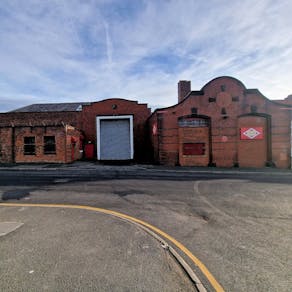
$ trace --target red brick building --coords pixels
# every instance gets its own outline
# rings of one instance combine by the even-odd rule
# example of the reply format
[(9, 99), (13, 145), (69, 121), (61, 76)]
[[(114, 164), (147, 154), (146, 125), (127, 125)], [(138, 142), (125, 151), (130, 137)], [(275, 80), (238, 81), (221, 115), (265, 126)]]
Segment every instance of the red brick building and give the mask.
[(162, 164), (188, 166), (204, 166), (213, 165), (219, 167), (257, 167), (274, 166), (280, 168), (289, 168), (291, 164), (291, 109), (289, 97), (284, 101), (273, 101), (266, 98), (256, 89), (247, 89), (242, 82), (234, 78), (228, 77), (219, 77), (209, 82), (200, 91), (192, 91), (190, 81), (180, 81), (178, 85), (178, 104), (170, 107), (155, 110), (149, 119), (149, 123), (151, 131), (151, 139), (155, 160)]
[(141, 163), (153, 162), (162, 164), (188, 166), (249, 167), (257, 167), (274, 166), (280, 168), (291, 168), (291, 113), (292, 97), (277, 101), (268, 100), (256, 89), (248, 89), (237, 79), (230, 77), (219, 77), (206, 84), (201, 90), (191, 91), (191, 81), (180, 81), (178, 85), (178, 104), (172, 106), (155, 110), (152, 115), (147, 105), (123, 99), (109, 99), (97, 102), (83, 103), (36, 104), (10, 112), (0, 114), (0, 163), (23, 162), (50, 162), (65, 163), (84, 158), (102, 160), (134, 160)]
[(43, 162), (66, 163), (80, 158), (79, 144), (80, 131), (72, 125), (72, 121), (76, 120), (76, 112), (58, 112), (42, 111), (37, 112), (23, 109), (24, 111), (4, 113), (0, 115), (0, 163), (27, 162)]
[(145, 155), (147, 146), (146, 121), (150, 114), (150, 110), (146, 104), (140, 104), (136, 102), (122, 99), (109, 99), (104, 101), (88, 103), (35, 104), (10, 112), (0, 114), (0, 163), (39, 162), (67, 163), (82, 158), (96, 158), (100, 160), (135, 160), (141, 162), (149, 159), (149, 155)]
[(146, 104), (140, 104), (135, 101), (131, 101), (123, 99), (109, 99), (98, 102), (94, 102), (89, 105), (83, 106), (82, 112), (82, 116), (79, 128), (83, 130), (87, 139), (95, 142), (96, 158), (100, 160), (131, 160), (133, 159), (138, 162), (145, 162), (149, 161), (150, 157), (149, 151), (150, 147), (146, 122), (151, 113), (151, 111)]

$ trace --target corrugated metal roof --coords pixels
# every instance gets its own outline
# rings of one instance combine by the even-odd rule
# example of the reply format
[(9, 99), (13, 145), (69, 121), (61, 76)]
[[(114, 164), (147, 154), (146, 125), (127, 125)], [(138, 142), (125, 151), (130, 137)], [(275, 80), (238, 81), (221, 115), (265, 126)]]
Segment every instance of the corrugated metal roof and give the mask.
[(12, 112), (54, 112), (73, 111), (80, 111), (82, 110), (82, 106), (86, 105), (90, 105), (92, 103), (86, 102), (80, 102), (76, 103), (60, 103), (40, 104), (34, 104), (27, 106), (11, 111)]

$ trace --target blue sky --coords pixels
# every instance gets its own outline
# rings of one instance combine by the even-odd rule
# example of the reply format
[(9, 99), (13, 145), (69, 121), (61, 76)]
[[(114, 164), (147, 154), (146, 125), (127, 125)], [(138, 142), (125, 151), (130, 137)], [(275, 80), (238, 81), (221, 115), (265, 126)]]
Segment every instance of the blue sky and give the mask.
[(239, 79), (249, 88), (257, 88), (270, 99), (282, 99), (292, 93), (292, 0), (273, 1), (264, 0), (92, 0), (1, 0), (0, 5), (0, 113), (32, 103), (95, 101), (113, 97), (130, 99), (148, 103), (152, 107), (167, 106), (177, 103), (177, 81), (182, 80), (192, 80), (192, 90), (199, 90), (209, 81), (218, 76), (229, 75)]

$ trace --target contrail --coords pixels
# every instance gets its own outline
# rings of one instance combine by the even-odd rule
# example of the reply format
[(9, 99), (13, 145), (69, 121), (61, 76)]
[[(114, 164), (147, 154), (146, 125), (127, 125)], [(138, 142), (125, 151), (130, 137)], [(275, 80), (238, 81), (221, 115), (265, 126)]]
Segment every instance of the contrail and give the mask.
[(106, 41), (107, 56), (108, 62), (109, 67), (111, 68), (113, 63), (112, 60), (112, 55), (113, 49), (112, 42), (109, 32), (109, 27), (108, 23), (104, 21), (103, 23), (104, 25)]

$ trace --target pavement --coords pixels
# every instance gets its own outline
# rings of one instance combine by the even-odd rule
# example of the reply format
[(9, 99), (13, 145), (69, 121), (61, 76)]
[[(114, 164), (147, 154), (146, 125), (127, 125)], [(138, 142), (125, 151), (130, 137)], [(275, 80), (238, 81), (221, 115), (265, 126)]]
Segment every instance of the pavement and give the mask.
[(172, 172), (181, 173), (186, 172), (190, 173), (194, 172), (209, 173), (225, 173), (262, 174), (282, 174), (286, 175), (288, 174), (292, 174), (292, 169), (281, 169), (272, 167), (258, 168), (239, 168), (235, 167), (231, 168), (209, 167), (190, 167), (174, 166), (170, 166), (147, 164), (104, 164), (99, 162), (93, 161), (75, 161), (75, 162), (66, 164), (50, 163), (20, 163), (0, 164), (0, 170), (12, 170), (16, 171), (35, 170), (40, 170), (38, 171), (47, 170), (95, 170), (110, 171), (114, 170), (123, 172), (126, 171), (144, 171), (167, 172)]
[[(291, 215), (292, 171), (272, 168), (256, 169), (245, 169), (233, 168), (229, 169), (190, 167), (174, 167), (147, 165), (104, 165), (94, 162), (81, 162), (64, 165), (44, 164), (38, 165), (34, 164), (10, 165), (0, 168), (0, 195), (8, 202), (19, 202), (10, 196), (19, 196), (22, 203), (45, 204), (72, 204), (99, 207), (124, 213), (154, 225), (171, 235), (184, 245), (203, 262), (222, 286), (228, 291), (290, 291), (291, 283)], [(105, 287), (112, 291), (129, 291), (126, 287), (129, 283), (133, 291), (149, 291), (145, 288), (141, 289), (130, 282), (119, 290), (120, 284)], [(131, 239), (132, 232), (128, 232), (121, 228), (118, 232), (122, 242), (127, 246)], [(28, 226), (24, 219), (11, 220), (25, 224), (7, 236), (17, 235)], [(44, 222), (54, 222), (54, 217), (62, 221), (56, 213), (44, 216)], [(15, 247), (22, 248), (15, 244), (22, 241), (21, 236), (7, 248)], [(107, 234), (115, 224), (109, 224), (102, 233)], [(156, 286), (150, 291), (164, 291), (162, 286)], [(0, 258), (4, 257), (6, 252), (10, 253), (10, 260), (16, 252), (7, 250)], [(47, 248), (38, 253), (47, 256)], [(121, 265), (114, 257), (113, 261), (115, 266)], [(202, 281), (205, 277), (195, 269)], [(72, 291), (80, 291), (78, 283)], [(207, 290), (213, 291), (205, 281)], [(23, 212), (21, 207), (14, 215)], [(68, 241), (69, 235), (60, 241)], [(40, 214), (37, 218), (42, 223), (42, 218)], [(70, 263), (64, 270), (71, 269)], [(69, 226), (68, 222), (63, 222), (64, 226)], [(10, 269), (18, 275), (19, 271)], [(0, 238), (0, 246), (4, 237)], [(13, 267), (20, 263), (14, 262)], [(121, 255), (121, 261), (126, 260)], [(169, 265), (168, 260), (163, 263)], [(55, 224), (58, 230), (60, 225)], [(75, 224), (74, 217), (71, 221)], [(73, 259), (68, 259), (69, 264)], [(115, 240), (115, 236), (109, 236)]]
[(167, 250), (163, 248), (159, 242), (143, 230), (134, 225), (114, 217), (85, 210), (80, 210), (61, 208), (43, 208), (23, 206), (15, 207), (0, 206), (0, 220), (4, 232), (0, 233), (0, 256), (1, 260), (0, 271), (0, 281), (1, 291), (155, 291), (196, 291), (195, 287), (186, 274)]

